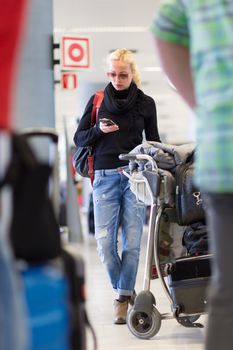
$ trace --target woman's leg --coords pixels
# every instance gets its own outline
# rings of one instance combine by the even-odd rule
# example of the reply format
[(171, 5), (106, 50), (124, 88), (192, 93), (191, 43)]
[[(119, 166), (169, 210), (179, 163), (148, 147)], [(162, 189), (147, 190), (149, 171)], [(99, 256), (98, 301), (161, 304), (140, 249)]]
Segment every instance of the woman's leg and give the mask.
[(120, 175), (116, 172), (111, 175), (105, 175), (100, 172), (95, 172), (95, 179), (93, 185), (94, 216), (95, 224), (95, 236), (97, 243), (97, 250), (100, 258), (107, 271), (109, 277), (113, 288), (117, 290), (121, 269), (121, 260), (118, 254), (118, 235), (120, 208), (120, 204), (119, 183)]
[(138, 202), (135, 196), (131, 191), (129, 185), (128, 180), (123, 179), (125, 183), (123, 198), (122, 203), (122, 209), (121, 221), (122, 227), (122, 262), (120, 276), (118, 284), (118, 292), (120, 295), (131, 296), (133, 293), (135, 285), (138, 268), (141, 240), (145, 218), (145, 205)]

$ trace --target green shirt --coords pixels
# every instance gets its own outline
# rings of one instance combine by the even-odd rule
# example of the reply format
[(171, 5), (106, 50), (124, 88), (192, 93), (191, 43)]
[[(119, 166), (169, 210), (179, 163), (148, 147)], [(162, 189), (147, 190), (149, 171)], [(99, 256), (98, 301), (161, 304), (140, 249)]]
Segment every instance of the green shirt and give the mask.
[(233, 0), (222, 1), (218, 0), (171, 0), (165, 2), (151, 27), (152, 32), (160, 39), (182, 45), (190, 49), (191, 59), (197, 105), (196, 110), (198, 117), (196, 135), (197, 144), (196, 167), (195, 177), (197, 185), (204, 191), (213, 192), (233, 192)]

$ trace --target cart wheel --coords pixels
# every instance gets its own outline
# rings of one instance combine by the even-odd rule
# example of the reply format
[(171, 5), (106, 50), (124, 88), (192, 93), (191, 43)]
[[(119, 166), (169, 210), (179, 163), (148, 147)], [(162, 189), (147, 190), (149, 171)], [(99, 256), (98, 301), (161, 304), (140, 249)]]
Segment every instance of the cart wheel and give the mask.
[(150, 315), (145, 312), (134, 310), (133, 306), (129, 311), (127, 317), (127, 323), (128, 327), (132, 334), (139, 338), (143, 339), (147, 339), (151, 338), (159, 332), (161, 325), (161, 316), (157, 309), (154, 306)]

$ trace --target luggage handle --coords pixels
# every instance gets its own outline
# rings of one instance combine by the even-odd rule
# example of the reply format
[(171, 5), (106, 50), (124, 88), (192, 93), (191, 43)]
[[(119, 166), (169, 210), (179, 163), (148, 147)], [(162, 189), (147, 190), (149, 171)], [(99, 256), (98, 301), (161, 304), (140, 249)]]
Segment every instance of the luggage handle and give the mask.
[(26, 129), (21, 133), (27, 137), (36, 136), (50, 137), (50, 138), (53, 142), (54, 143), (58, 143), (58, 135), (56, 131), (53, 130), (55, 129), (49, 128), (30, 128)]

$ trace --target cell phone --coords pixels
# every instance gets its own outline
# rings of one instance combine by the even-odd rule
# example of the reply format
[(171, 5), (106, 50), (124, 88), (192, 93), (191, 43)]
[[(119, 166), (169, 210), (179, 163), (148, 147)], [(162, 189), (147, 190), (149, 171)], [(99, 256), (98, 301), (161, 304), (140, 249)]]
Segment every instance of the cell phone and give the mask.
[(106, 118), (102, 118), (101, 120), (100, 118), (100, 122), (104, 124), (106, 126), (110, 126), (115, 125), (117, 124), (110, 119)]

